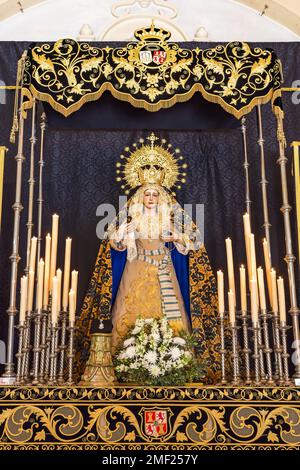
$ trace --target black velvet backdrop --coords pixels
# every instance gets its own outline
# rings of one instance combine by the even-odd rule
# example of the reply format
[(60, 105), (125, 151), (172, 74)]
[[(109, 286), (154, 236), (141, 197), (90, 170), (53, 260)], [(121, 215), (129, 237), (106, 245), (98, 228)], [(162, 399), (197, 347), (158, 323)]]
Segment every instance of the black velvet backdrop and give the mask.
[[(49, 115), (49, 125), (46, 132), (45, 146), (43, 235), (51, 230), (51, 215), (56, 211), (60, 216), (60, 239), (58, 265), (63, 267), (64, 240), (67, 235), (73, 237), (72, 267), (79, 270), (79, 306), (86, 289), (93, 269), (99, 242), (96, 236), (96, 207), (103, 202), (117, 204), (121, 190), (115, 179), (115, 164), (124, 147), (133, 143), (141, 136), (145, 138), (153, 127), (156, 133), (180, 148), (188, 164), (188, 182), (177, 195), (181, 203), (199, 203), (205, 205), (205, 243), (215, 274), (218, 268), (226, 269), (225, 238), (229, 235), (233, 241), (236, 277), (238, 283), (238, 266), (245, 261), (242, 215), (245, 211), (245, 185), (241, 131), (234, 121), (226, 119), (220, 113), (208, 126), (204, 114), (212, 111), (204, 108), (199, 95), (199, 128), (193, 124), (191, 131), (177, 119), (183, 108), (174, 106), (166, 121), (161, 112), (153, 113), (152, 122), (135, 118), (135, 107), (124, 111), (133, 117), (127, 125), (135, 128), (126, 129), (127, 122), (119, 122), (119, 128), (99, 128), (100, 123), (92, 125), (92, 130), (86, 128), (89, 119), (79, 111), (73, 122), (76, 129), (72, 129), (65, 118), (55, 119)], [(6, 340), (6, 311), (9, 301), (10, 257), (12, 246), (13, 211), (11, 207), (15, 196), (15, 163), (14, 158), (18, 147), (9, 143), (14, 93), (6, 91), (6, 105), (0, 105), (0, 144), (9, 148), (6, 160), (1, 241), (0, 278), (0, 339)], [(287, 280), (284, 258), (285, 252), (283, 219), (280, 211), (281, 199), (280, 172), (277, 164), (278, 150), (276, 139), (276, 122), (269, 105), (265, 105), (263, 111), (268, 188), (272, 243), (273, 264)], [(260, 243), (264, 235), (260, 183), (260, 165), (257, 132), (256, 111), (247, 117), (250, 168), (253, 229), (256, 235), (258, 263), (263, 263), (263, 254)], [(281, 43), (277, 44), (260, 44), (261, 47), (272, 47), (283, 61), (285, 86), (290, 86), (300, 75), (300, 45), (296, 43)], [(0, 80), (11, 86), (15, 81), (17, 60), (28, 44), (5, 42), (0, 44)], [(25, 158), (22, 198), (24, 208), (21, 218), (20, 260), (19, 273), (24, 268), (25, 258), (29, 162), (30, 149), (29, 144), (30, 119), (26, 124)], [(292, 103), (290, 94), (285, 93), (283, 102), (286, 115), (285, 123), (288, 145), (294, 140), (300, 140), (300, 108)], [(287, 153), (289, 160), (288, 172), (290, 202), (294, 201), (293, 181), (291, 175), (292, 150), (288, 146)], [(291, 214), (293, 223), (294, 249), (297, 252), (294, 210)], [(97, 117), (97, 106), (91, 111)]]

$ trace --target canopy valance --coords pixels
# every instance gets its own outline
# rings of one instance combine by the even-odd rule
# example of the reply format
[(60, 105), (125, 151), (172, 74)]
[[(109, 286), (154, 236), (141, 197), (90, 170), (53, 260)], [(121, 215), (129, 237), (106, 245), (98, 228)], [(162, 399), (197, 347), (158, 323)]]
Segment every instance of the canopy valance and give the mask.
[(135, 31), (136, 41), (130, 42), (123, 47), (112, 48), (108, 45), (102, 48), (86, 43), (79, 43), (72, 39), (63, 39), (56, 42), (33, 46), (28, 50), (23, 81), (23, 88), (25, 96), (24, 107), (29, 109), (33, 97), (49, 103), (56, 110), (66, 117), (78, 110), (87, 102), (99, 99), (106, 89), (116, 98), (153, 112), (173, 106), (175, 103), (189, 100), (196, 92), (200, 92), (206, 100), (219, 104), (228, 112), (238, 118), (250, 112), (254, 106), (272, 101), (274, 112), (281, 110), (281, 84), (282, 80), (281, 63), (272, 49), (251, 48), (246, 42), (234, 42), (203, 50), (198, 47), (191, 49), (182, 48), (178, 43), (168, 42), (171, 33), (153, 25)]

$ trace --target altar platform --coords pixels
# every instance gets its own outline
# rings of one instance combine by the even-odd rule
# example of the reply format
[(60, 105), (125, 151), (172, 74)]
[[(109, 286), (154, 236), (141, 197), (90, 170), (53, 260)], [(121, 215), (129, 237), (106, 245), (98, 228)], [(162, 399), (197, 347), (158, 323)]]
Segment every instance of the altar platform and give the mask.
[(223, 387), (192, 384), (184, 387), (156, 387), (122, 386), (102, 388), (72, 387), (1, 387), (0, 392), (0, 451), (25, 450), (148, 450), (192, 450), (196, 449), (216, 451), (223, 450), (300, 450), (300, 390), (295, 387)]

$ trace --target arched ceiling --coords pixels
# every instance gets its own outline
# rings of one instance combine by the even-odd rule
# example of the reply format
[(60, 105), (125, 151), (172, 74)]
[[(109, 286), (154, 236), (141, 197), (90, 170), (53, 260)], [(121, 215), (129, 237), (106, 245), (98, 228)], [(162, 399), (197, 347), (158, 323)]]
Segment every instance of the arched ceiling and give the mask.
[[(225, 5), (226, 2), (233, 4), (236, 3), (248, 7), (262, 15), (272, 20), (288, 29), (300, 37), (300, 0), (223, 0)], [(10, 18), (14, 15), (21, 14), (22, 10), (26, 12), (28, 8), (44, 3), (48, 3), (49, 0), (0, 0), (0, 21)], [(163, 2), (167, 3), (167, 0), (160, 0), (161, 5)], [(133, 0), (129, 0), (127, 3), (134, 3)], [(119, 3), (126, 3), (124, 0), (119, 1)], [(64, 0), (60, 0), (62, 5)], [(147, 4), (147, 0), (143, 1)]]

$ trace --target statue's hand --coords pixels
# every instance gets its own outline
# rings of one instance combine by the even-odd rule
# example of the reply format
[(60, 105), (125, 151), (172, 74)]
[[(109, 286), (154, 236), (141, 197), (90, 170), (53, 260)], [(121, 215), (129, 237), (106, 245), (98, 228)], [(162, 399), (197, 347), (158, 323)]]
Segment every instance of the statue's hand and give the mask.
[(173, 232), (175, 233), (169, 232), (171, 233), (167, 235), (165, 234), (162, 235), (161, 238), (164, 242), (176, 242), (180, 241), (180, 237), (177, 233)]

